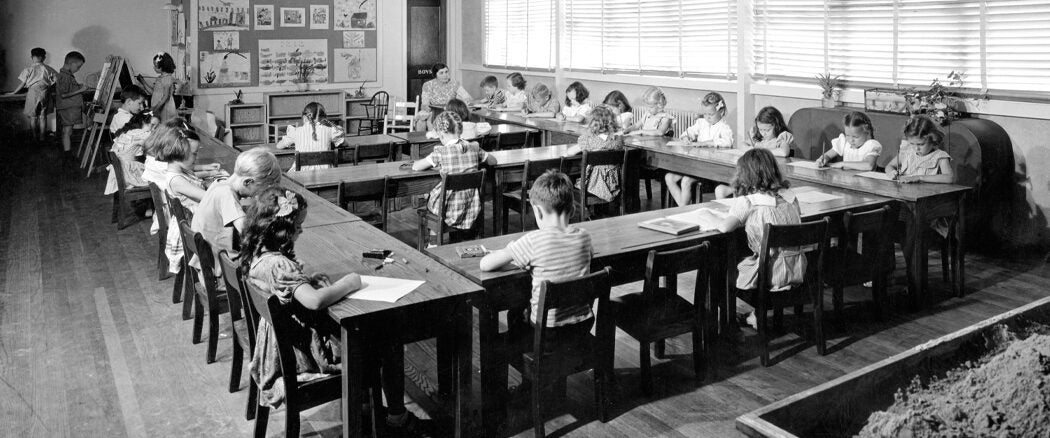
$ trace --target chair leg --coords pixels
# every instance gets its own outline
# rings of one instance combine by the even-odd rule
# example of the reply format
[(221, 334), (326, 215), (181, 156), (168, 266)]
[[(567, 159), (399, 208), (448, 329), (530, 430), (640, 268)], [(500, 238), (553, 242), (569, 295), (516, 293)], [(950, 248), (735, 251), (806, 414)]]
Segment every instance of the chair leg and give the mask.
[(760, 361), (763, 367), (768, 367), (770, 364), (770, 360), (768, 340), (768, 319), (767, 310), (763, 308), (761, 309), (756, 308), (755, 312), (756, 312), (758, 330), (758, 340), (761, 346), (761, 352)]
[(111, 223), (117, 223), (118, 219), (119, 201), (118, 197), (119, 195), (117, 192), (112, 195), (113, 200), (112, 211)]
[(245, 419), (250, 421), (256, 418), (258, 407), (258, 392), (255, 382), (249, 376), (248, 395)]
[(194, 294), (191, 299), (193, 303), (193, 308), (194, 312), (193, 319), (193, 323), (192, 344), (199, 344), (201, 341), (204, 308), (199, 299), (197, 294)]
[(533, 420), (534, 436), (540, 438), (545, 436), (544, 418), (542, 410), (542, 401), (541, 392), (543, 388), (541, 382), (537, 380), (533, 384), (531, 391), (531, 404)]
[(647, 396), (652, 396), (652, 390), (651, 369), (650, 348), (649, 342), (645, 341), (639, 342), (639, 357), (640, 379), (640, 384), (643, 394)]
[(231, 337), (233, 345), (233, 350), (231, 364), (230, 380), (228, 389), (231, 394), (239, 390), (243, 360), (243, 349), (238, 341), (236, 333), (233, 333)]
[(425, 250), (426, 246), (427, 230), (427, 220), (424, 216), (420, 216), (419, 219), (417, 245), (417, 250), (421, 252)]
[(666, 359), (666, 340), (662, 339), (654, 342), (654, 356), (659, 359)]
[(265, 438), (269, 413), (270, 409), (266, 406), (257, 406), (257, 411), (255, 416), (254, 435), (255, 438)]
[(180, 269), (180, 271), (174, 274), (174, 279), (172, 293), (172, 303), (176, 304), (181, 302), (181, 295), (183, 287), (184, 271)]
[(814, 317), (814, 327), (815, 341), (818, 353), (823, 356), (827, 354), (826, 343), (823, 328), (823, 289), (822, 285), (815, 285), (813, 293)]
[(841, 315), (843, 304), (843, 287), (840, 283), (833, 286), (833, 309), (837, 317), (841, 317)]
[(164, 251), (165, 249), (167, 230), (163, 229), (158, 231), (158, 256), (157, 261), (158, 279), (162, 281), (173, 276), (168, 270), (168, 261)]
[(651, 201), (652, 199), (652, 192), (651, 179), (649, 178), (645, 178), (644, 181), (645, 188), (647, 199)]
[(706, 360), (708, 353), (703, 338), (703, 331), (702, 324), (692, 328), (692, 357), (696, 384), (699, 385), (704, 381), (706, 374)]
[(206, 353), (206, 364), (214, 363), (216, 354), (219, 330), (219, 312), (216, 311), (217, 303), (213, 303), (209, 299), (209, 308), (207, 312), (209, 320), (208, 343)]
[(196, 294), (195, 291), (195, 276), (192, 270), (193, 268), (187, 262), (185, 255), (182, 266), (184, 277), (183, 281), (184, 289), (182, 300), (183, 305), (182, 314), (183, 320), (187, 320), (192, 317), (194, 298)]
[(118, 199), (120, 199), (118, 206), (118, 229), (123, 229), (131, 225), (131, 222), (126, 222), (129, 215), (133, 213), (130, 203), (125, 196), (121, 195)]
[(611, 404), (611, 399), (609, 393), (612, 383), (611, 374), (611, 370), (604, 369), (600, 371), (595, 369), (594, 377), (595, 375), (594, 389), (598, 404), (598, 417), (601, 422), (606, 423), (609, 421), (609, 408)]
[[(297, 410), (286, 409), (286, 418), (285, 437), (300, 437), (300, 412)], [(360, 401), (351, 401), (355, 403), (360, 403)]]

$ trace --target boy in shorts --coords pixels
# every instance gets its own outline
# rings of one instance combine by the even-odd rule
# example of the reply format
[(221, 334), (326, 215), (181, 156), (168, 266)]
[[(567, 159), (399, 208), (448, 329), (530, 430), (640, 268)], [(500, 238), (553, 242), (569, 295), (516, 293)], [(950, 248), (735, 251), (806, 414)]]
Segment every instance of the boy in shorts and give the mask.
[(46, 119), (47, 114), (52, 107), (50, 89), (55, 84), (56, 76), (55, 70), (45, 64), (46, 50), (38, 47), (31, 50), (32, 64), (24, 69), (18, 77), (20, 84), (11, 94), (16, 94), (23, 89), (27, 89), (24, 111), (24, 115), (29, 118), (29, 122), (33, 138), (38, 141), (43, 140), (45, 135), (47, 126)]
[(66, 55), (63, 66), (58, 75), (56, 85), (56, 110), (58, 117), (58, 122), (61, 128), (63, 150), (68, 153), (71, 149), (71, 136), (75, 125), (83, 123), (83, 114), (84, 106), (83, 93), (89, 89), (86, 85), (78, 83), (74, 74), (80, 70), (85, 62), (84, 56), (75, 50)]

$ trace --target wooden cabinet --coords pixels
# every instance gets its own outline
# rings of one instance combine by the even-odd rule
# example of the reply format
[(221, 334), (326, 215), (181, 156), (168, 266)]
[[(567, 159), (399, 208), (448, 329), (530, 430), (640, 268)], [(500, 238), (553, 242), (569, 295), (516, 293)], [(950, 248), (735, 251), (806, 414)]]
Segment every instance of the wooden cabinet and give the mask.
[(261, 144), (266, 142), (267, 136), (266, 106), (260, 102), (250, 104), (225, 104), (225, 117), (232, 134), (232, 142), (233, 146), (240, 145)]
[(345, 92), (341, 90), (323, 90), (319, 91), (265, 93), (264, 100), (267, 111), (267, 123), (275, 126), (278, 130), (289, 125), (300, 123), (304, 107), (311, 102), (320, 103), (324, 108), (330, 122), (339, 126), (345, 126), (346, 104)]

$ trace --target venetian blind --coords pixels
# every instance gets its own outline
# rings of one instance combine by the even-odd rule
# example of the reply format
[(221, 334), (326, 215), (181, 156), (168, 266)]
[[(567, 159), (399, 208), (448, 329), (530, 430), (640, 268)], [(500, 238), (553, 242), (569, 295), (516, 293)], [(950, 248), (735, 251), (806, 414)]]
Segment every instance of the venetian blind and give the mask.
[(561, 65), (565, 69), (617, 73), (662, 74), (732, 78), (736, 71), (737, 34), (736, 19), (736, 0), (562, 0), (563, 18), (562, 54)]
[(484, 63), (488, 66), (506, 68), (527, 68), (553, 70), (555, 63), (555, 0), (486, 0), (484, 4)]

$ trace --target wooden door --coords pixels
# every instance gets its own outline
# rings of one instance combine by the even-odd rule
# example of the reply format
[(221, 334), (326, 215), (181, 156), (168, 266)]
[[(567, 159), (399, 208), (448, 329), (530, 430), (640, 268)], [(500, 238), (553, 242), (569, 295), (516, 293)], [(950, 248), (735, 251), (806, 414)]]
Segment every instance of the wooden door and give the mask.
[(424, 82), (433, 78), (431, 67), (438, 62), (446, 63), (446, 25), (444, 0), (406, 0), (407, 16), (406, 30), (407, 50), (407, 98), (411, 101), (420, 94)]

